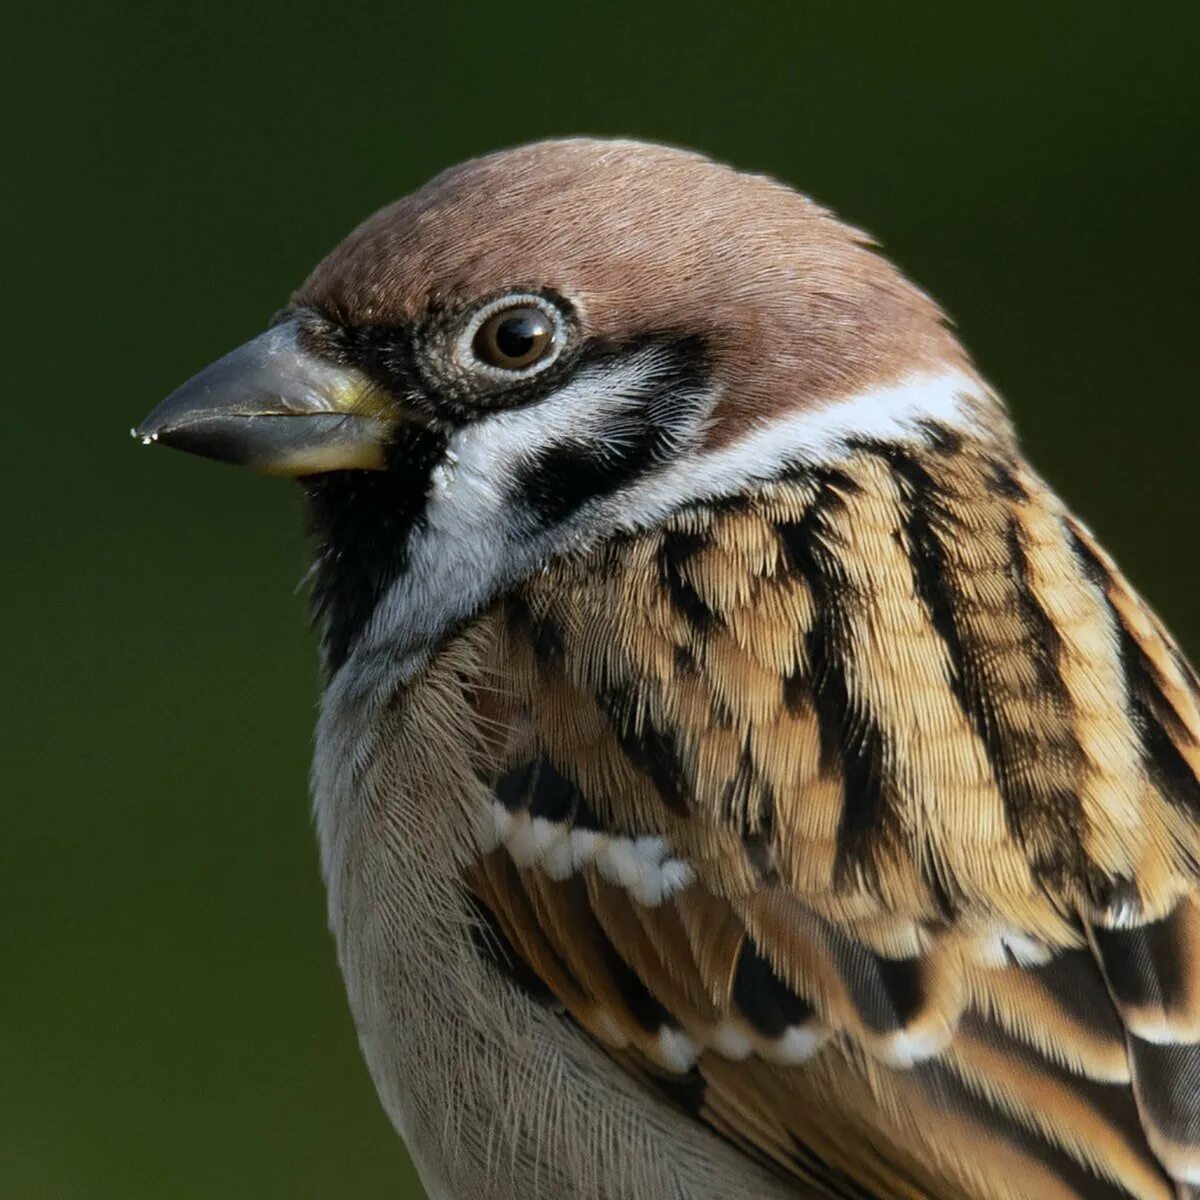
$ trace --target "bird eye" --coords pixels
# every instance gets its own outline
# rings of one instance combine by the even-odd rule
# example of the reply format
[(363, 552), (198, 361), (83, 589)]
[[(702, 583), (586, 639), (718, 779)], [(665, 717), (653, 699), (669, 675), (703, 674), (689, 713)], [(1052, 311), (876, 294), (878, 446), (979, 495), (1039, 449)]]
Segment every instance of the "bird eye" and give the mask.
[(472, 348), (475, 355), (482, 363), (495, 368), (514, 371), (525, 369), (537, 363), (553, 349), (557, 331), (555, 323), (545, 311), (531, 305), (521, 305), (500, 310), (488, 317), (480, 326), (473, 339)]

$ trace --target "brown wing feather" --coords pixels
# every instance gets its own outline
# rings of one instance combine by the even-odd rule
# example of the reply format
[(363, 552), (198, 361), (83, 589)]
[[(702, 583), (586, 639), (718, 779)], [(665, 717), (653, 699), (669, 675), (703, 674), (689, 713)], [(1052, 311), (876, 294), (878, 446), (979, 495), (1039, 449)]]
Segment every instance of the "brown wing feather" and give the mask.
[(469, 880), (510, 945), (582, 1026), (644, 1080), (735, 1143), (834, 1196), (990, 1200), (1129, 1197), (1168, 1200), (1200, 1173), (1200, 831), (1200, 717), (1194, 675), (1094, 542), (1016, 460), (942, 431), (920, 449), (861, 444), (839, 470), (810, 470), (729, 504), (682, 513), (663, 528), (552, 566), (486, 618), (495, 629), (490, 662), (514, 735), (496, 746), (497, 842)]
[[(1156, 891), (1146, 887), (1144, 876), (1137, 876), (1137, 901), (1089, 925), (1090, 941), (1127, 1032), (1132, 1081), (1150, 1144), (1176, 1178), (1200, 1184), (1200, 901), (1192, 872), (1168, 875)], [(1200, 704), (1195, 675), (1172, 640), (1087, 531), (1073, 523), (1070, 533), (1079, 561), (1111, 610), (1128, 702), (1139, 737), (1146, 786), (1157, 799), (1168, 834), (1178, 839), (1196, 864), (1195, 823), (1200, 813)]]

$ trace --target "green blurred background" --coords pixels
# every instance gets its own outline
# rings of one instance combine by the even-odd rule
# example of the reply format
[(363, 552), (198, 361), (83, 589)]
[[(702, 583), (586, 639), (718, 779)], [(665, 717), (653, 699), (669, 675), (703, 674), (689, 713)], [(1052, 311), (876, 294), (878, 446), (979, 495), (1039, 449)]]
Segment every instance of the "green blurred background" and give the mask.
[(1196, 563), (1200, 109), (1200, 24), (1195, 3), (823, 4), (329, 4), (295, 1), (7, 9), (6, 114), (4, 401), (6, 583), (3, 587), (3, 835), (0, 839), (0, 1199), (411, 1197), (420, 1193), (361, 1066), (325, 927), (305, 792), (316, 677), (304, 603), (294, 592), (307, 556), (291, 486), (133, 444), (125, 431), (176, 383), (261, 327), (320, 254), (369, 211), (463, 156), (534, 137), (575, 132), (626, 133), (683, 143), (790, 180), (866, 228), (952, 312), (986, 372), (1011, 399), (1033, 458), (1095, 527), (1194, 653), (1200, 650)]

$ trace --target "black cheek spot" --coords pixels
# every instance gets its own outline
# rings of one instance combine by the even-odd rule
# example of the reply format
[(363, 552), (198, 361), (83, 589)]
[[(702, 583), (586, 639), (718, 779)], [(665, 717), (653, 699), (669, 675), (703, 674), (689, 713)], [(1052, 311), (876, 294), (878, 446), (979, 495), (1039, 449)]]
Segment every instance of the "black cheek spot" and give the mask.
[[(593, 344), (577, 357), (576, 375), (589, 371), (619, 376), (623, 364), (635, 363), (642, 356), (640, 375), (632, 372), (628, 391), (605, 425), (589, 429), (577, 439), (545, 449), (518, 473), (513, 490), (514, 498), (525, 505), (540, 525), (547, 528), (565, 521), (588, 502), (609, 496), (672, 458), (701, 425), (709, 400), (709, 366), (704, 341), (698, 337), (659, 333), (625, 345)], [(645, 355), (653, 355), (653, 371), (645, 370)]]
[(589, 501), (609, 495), (641, 473), (654, 460), (642, 438), (639, 444), (625, 447), (620, 452), (606, 453), (603, 447), (555, 447), (543, 453), (518, 478), (516, 490), (542, 526), (551, 526), (561, 523)]

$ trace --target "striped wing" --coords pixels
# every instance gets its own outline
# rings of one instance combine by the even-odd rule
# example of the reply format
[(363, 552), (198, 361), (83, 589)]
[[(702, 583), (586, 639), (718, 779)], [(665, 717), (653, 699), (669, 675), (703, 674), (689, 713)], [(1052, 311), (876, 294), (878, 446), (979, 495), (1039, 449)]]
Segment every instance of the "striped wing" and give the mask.
[(1196, 681), (1176, 649), (1087, 534), (1019, 463), (933, 429), (921, 449), (861, 444), (838, 470), (809, 470), (735, 502), (682, 513), (666, 527), (550, 568), (495, 613), (494, 681), (477, 703), (494, 740), (495, 840), (470, 873), (501, 961), (549, 995), (632, 1071), (728, 1139), (830, 1197), (1163, 1199), (1200, 1177), (1200, 918), (1197, 897), (1200, 731)]

